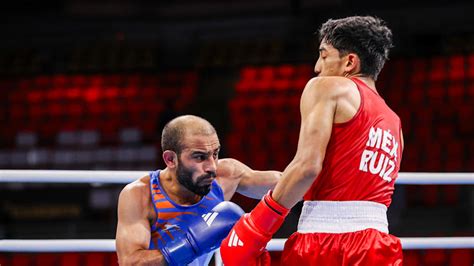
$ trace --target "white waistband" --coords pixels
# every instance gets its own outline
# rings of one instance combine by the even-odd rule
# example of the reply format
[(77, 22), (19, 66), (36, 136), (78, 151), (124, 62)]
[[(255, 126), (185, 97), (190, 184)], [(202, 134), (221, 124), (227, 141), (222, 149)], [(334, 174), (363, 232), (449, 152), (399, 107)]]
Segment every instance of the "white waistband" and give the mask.
[(388, 234), (387, 207), (379, 203), (367, 201), (305, 201), (299, 221), (298, 226), (298, 232), (303, 233), (314, 233), (318, 232), (325, 233), (342, 233), (353, 232), (372, 228)]

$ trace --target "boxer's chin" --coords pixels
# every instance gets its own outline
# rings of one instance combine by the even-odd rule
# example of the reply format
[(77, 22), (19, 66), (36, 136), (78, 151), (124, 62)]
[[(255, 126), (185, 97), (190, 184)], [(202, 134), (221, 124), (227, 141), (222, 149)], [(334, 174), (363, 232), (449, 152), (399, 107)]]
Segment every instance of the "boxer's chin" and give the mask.
[(184, 167), (183, 167), (181, 163), (177, 168), (177, 176), (178, 182), (192, 192), (198, 195), (203, 196), (207, 195), (210, 191), (212, 185), (212, 181), (214, 178), (207, 175), (200, 177), (198, 177), (196, 182), (193, 182), (192, 175), (193, 177), (193, 172), (190, 170)]

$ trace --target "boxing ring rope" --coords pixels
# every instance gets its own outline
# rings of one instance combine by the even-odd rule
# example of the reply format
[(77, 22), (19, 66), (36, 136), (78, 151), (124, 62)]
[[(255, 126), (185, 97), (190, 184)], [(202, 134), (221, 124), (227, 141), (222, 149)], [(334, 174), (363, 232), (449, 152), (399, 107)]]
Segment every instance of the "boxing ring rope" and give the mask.
[[(39, 240), (16, 240), (0, 240), (0, 252), (115, 252), (115, 240), (111, 239), (71, 239), (59, 240), (55, 239)], [(403, 249), (465, 249), (463, 248), (470, 249), (474, 248), (474, 237), (406, 237), (404, 238), (400, 238)], [(267, 248), (270, 251), (282, 251), (285, 243), (287, 239), (273, 239), (268, 243)]]
[[(95, 183), (126, 184), (149, 173), (145, 171), (130, 171), (78, 170), (0, 170), (0, 183)], [(405, 185), (412, 185), (417, 184), (421, 185), (430, 184), (474, 184), (474, 173), (433, 173), (405, 172), (400, 174), (396, 180), (396, 184)]]
[[(0, 183), (80, 183), (111, 184), (125, 184), (148, 174), (148, 172), (142, 171), (95, 171), (73, 170), (0, 170)], [(115, 240), (101, 239), (36, 240), (0, 240), (0, 252), (115, 252)], [(421, 173), (405, 172), (399, 174), (395, 184), (402, 185), (452, 184), (474, 185), (474, 173)], [(474, 237), (406, 237), (401, 239), (403, 249), (445, 249), (474, 248)], [(279, 251), (283, 250), (286, 239), (272, 239), (267, 246), (268, 251)], [(219, 253), (217, 252), (216, 261), (216, 265), (222, 265), (220, 259)]]

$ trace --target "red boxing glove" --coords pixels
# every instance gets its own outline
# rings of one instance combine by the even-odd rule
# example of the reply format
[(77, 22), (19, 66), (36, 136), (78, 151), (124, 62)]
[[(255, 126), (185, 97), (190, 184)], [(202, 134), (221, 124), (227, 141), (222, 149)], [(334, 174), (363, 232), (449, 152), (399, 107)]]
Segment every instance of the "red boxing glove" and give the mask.
[(289, 210), (275, 201), (271, 196), (271, 191), (269, 191), (251, 212), (242, 216), (232, 229), (229, 234), (222, 242), (220, 248), (221, 255), (225, 266), (231, 266), (250, 265), (255, 266), (270, 265), (270, 257), (265, 248), (267, 244), (271, 239), (273, 235), (280, 227), (288, 214)]

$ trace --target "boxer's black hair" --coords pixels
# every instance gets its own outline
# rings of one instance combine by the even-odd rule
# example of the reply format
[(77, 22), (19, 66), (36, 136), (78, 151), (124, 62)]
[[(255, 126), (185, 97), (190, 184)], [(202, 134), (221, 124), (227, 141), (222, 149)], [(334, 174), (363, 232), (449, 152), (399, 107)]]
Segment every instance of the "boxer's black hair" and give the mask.
[(319, 31), (319, 42), (323, 41), (331, 45), (338, 50), (341, 56), (347, 55), (349, 53), (354, 53), (359, 56), (361, 63), (361, 73), (369, 76), (376, 80), (379, 73), (388, 59), (389, 51), (393, 46), (392, 41), (392, 33), (383, 20), (372, 16), (353, 16), (340, 19), (330, 19), (322, 25)]

